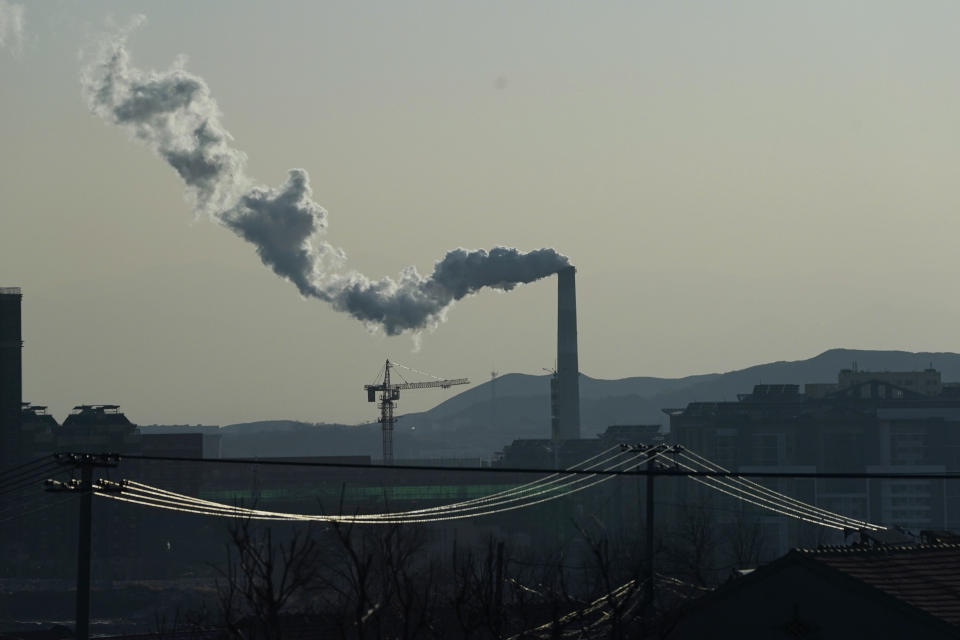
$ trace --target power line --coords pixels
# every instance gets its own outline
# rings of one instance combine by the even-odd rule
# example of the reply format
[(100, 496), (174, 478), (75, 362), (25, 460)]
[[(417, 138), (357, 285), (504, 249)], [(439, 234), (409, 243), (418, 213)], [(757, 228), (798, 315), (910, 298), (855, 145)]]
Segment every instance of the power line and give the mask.
[(844, 527), (796, 515), (789, 512), (782, 511), (774, 507), (762, 504), (738, 494), (733, 493), (708, 482), (695, 477), (689, 476), (693, 480), (699, 483), (725, 494), (762, 508), (793, 518), (843, 531)]
[[(802, 510), (763, 497), (735, 486), (722, 480), (711, 478), (704, 480), (699, 478), (691, 477), (695, 481), (727, 495), (779, 514), (838, 530), (849, 528), (855, 529), (866, 528), (875, 530), (887, 528), (882, 526), (868, 523), (862, 526), (859, 522), (831, 512), (830, 516), (811, 514)], [(693, 472), (693, 468), (677, 461), (678, 465)], [(723, 489), (719, 485), (727, 487), (730, 491)]]
[[(259, 519), (299, 520), (374, 524), (425, 523), (485, 516), (531, 506), (576, 493), (618, 476), (682, 475), (729, 496), (767, 510), (814, 524), (836, 529), (853, 528), (881, 529), (885, 527), (839, 514), (796, 499), (745, 478), (751, 477), (786, 478), (811, 477), (821, 478), (848, 477), (941, 479), (959, 477), (958, 473), (918, 474), (802, 472), (731, 472), (696, 453), (682, 447), (630, 447), (621, 445), (612, 447), (567, 469), (557, 470), (542, 478), (485, 496), (450, 504), (408, 511), (334, 516), (301, 514), (252, 509), (205, 500), (131, 481), (127, 481), (127, 496), (106, 495), (106, 497), (158, 508), (215, 516), (244, 516)], [(131, 459), (163, 461), (371, 469), (379, 468), (368, 464), (287, 460), (217, 459), (164, 456), (130, 455)], [(477, 472), (547, 473), (543, 469), (485, 467), (473, 469), (419, 465), (384, 465), (380, 469)], [(668, 453), (673, 454), (672, 468), (649, 464), (642, 470), (640, 466)], [(31, 477), (52, 465), (58, 464), (53, 461), (30, 472)], [(681, 462), (680, 458), (694, 464), (697, 468)], [(58, 456), (57, 461), (70, 458)], [(627, 454), (627, 459), (615, 462)]]
[[(38, 502), (38, 499), (45, 494), (37, 485), (41, 480), (50, 476), (51, 471), (40, 468), (32, 471), (30, 477), (19, 480), (12, 486), (8, 486), (0, 494), (4, 495), (14, 493), (15, 495), (0, 502), (0, 518), (4, 521), (8, 520), (7, 515), (11, 513), (15, 513)], [(54, 471), (54, 475), (64, 471)], [(49, 469), (49, 464), (44, 467)], [(55, 463), (52, 467), (58, 467)]]
[[(562, 478), (543, 482), (538, 485), (527, 487), (514, 492), (510, 490), (500, 492), (501, 496), (495, 499), (483, 501), (480, 499), (472, 504), (458, 503), (413, 512), (410, 517), (418, 517), (435, 513), (444, 514), (449, 511), (465, 511), (482, 508), (487, 508), (524, 500), (553, 492), (562, 491), (579, 483), (590, 479), (592, 475), (579, 478)], [(587, 468), (591, 469), (602, 464), (609, 464), (607, 470), (612, 470), (617, 467), (625, 465), (638, 464), (644, 462), (636, 460), (639, 456), (635, 454), (627, 459), (614, 464), (613, 461), (627, 452), (622, 452), (608, 458), (602, 462)], [(482, 502), (491, 502), (483, 506)]]
[[(478, 509), (483, 502), (491, 502), (500, 504), (541, 495), (546, 492), (541, 490), (531, 493), (546, 486), (563, 481), (566, 485), (554, 487), (554, 490), (575, 484), (583, 480), (566, 478), (553, 474), (544, 478), (483, 497), (442, 506), (403, 512), (405, 517), (424, 517), (428, 514), (453, 510)], [(227, 509), (235, 513), (235, 508), (215, 502), (193, 498), (133, 481), (128, 481), (125, 485), (175, 498), (181, 501), (187, 501), (200, 508), (210, 507), (220, 510)], [(609, 463), (626, 453), (619, 447), (613, 447), (580, 463), (581, 465), (606, 455), (606, 459), (587, 467), (588, 470), (606, 464), (610, 470)], [(610, 452), (620, 448), (620, 453), (610, 456)], [(378, 514), (396, 518), (397, 513), (391, 514)], [(262, 515), (267, 514), (274, 515), (274, 512), (258, 512)], [(377, 518), (377, 514), (364, 517)], [(515, 494), (520, 498), (509, 498)], [(494, 505), (489, 504), (482, 508), (487, 508)], [(560, 479), (549, 480), (556, 476)]]
[[(564, 477), (559, 473), (554, 473), (545, 477), (515, 487), (482, 497), (464, 501), (457, 504), (469, 504), (490, 501), (501, 496), (523, 491), (530, 487), (542, 486), (556, 481), (551, 481), (552, 478), (559, 478)], [(622, 448), (618, 445), (615, 445), (594, 456), (590, 457), (574, 466), (568, 467), (567, 470), (573, 469), (579, 466), (595, 460), (616, 450)], [(444, 508), (442, 507), (436, 507), (418, 510), (412, 512), (420, 512), (431, 511)], [(584, 469), (591, 469), (596, 465)]]
[[(836, 513), (799, 500), (769, 488), (761, 484), (744, 479), (735, 477), (734, 481), (744, 486), (751, 487), (756, 492), (774, 497), (784, 502), (796, 505), (805, 510), (828, 516), (836, 515)], [(680, 456), (703, 467), (714, 470), (729, 471), (706, 458), (688, 449)], [(845, 520), (867, 528), (873, 528), (877, 526), (867, 522), (844, 516)]]
[(51, 464), (37, 469), (33, 471), (27, 476), (0, 484), (0, 496), (15, 492), (31, 487), (59, 467), (55, 462)]
[(600, 596), (583, 607), (569, 612), (560, 617), (512, 636), (507, 640), (514, 640), (532, 635), (540, 637), (550, 637), (546, 634), (555, 635), (555, 627), (560, 626), (560, 635), (565, 636), (572, 634), (566, 630), (561, 627), (574, 620), (581, 620), (600, 611), (605, 612), (599, 619), (591, 621), (584, 628), (571, 631), (578, 633), (586, 629), (592, 629), (605, 622), (609, 613), (608, 608), (620, 606), (641, 589), (647, 581), (629, 580), (623, 584)]
[(589, 470), (576, 468), (556, 470), (521, 467), (479, 467), (412, 465), (380, 465), (360, 463), (332, 462), (320, 462), (249, 458), (203, 458), (197, 457), (124, 454), (122, 459), (219, 464), (233, 464), (327, 468), (352, 468), (370, 471), (380, 470), (475, 473), (549, 474), (576, 475), (679, 476), (726, 478), (779, 478), (812, 479), (873, 479), (960, 480), (960, 472), (907, 473), (885, 472), (831, 472), (719, 471), (699, 470), (687, 471), (667, 468), (615, 470)]
[(32, 477), (38, 473), (43, 473), (58, 466), (56, 462), (48, 458), (45, 464), (41, 464), (31, 469), (25, 469), (18, 472), (9, 474), (6, 478), (0, 479), (0, 489), (11, 484), (19, 483), (23, 478), (28, 476)]
[(16, 471), (22, 469), (50, 460), (50, 456), (43, 456), (27, 462), (0, 470), (0, 479), (7, 475)]
[[(357, 524), (394, 524), (411, 523), (420, 524), (486, 516), (536, 505), (570, 495), (610, 480), (614, 476), (606, 476), (587, 482), (590, 478), (576, 479), (564, 485), (522, 496), (502, 499), (486, 505), (447, 505), (447, 510), (434, 513), (406, 512), (346, 515), (314, 515), (267, 511), (227, 505), (188, 496), (150, 486), (142, 483), (129, 481), (124, 484), (125, 495), (95, 493), (102, 497), (164, 509), (206, 515), (226, 517), (248, 517), (252, 519), (339, 522)], [(614, 463), (613, 466), (640, 464), (653, 457), (649, 455), (638, 461), (642, 456), (635, 454), (626, 460)], [(585, 482), (582, 486), (573, 486)], [(528, 500), (537, 496), (537, 500)]]
[[(612, 476), (605, 476), (579, 487), (573, 486), (591, 478), (575, 479), (565, 485), (513, 498), (505, 497), (486, 505), (456, 503), (452, 505), (445, 505), (446, 512), (426, 513), (421, 510), (380, 514), (360, 514), (349, 516), (315, 516), (235, 507), (184, 495), (132, 481), (126, 481), (127, 493), (125, 501), (174, 510), (185, 510), (206, 515), (239, 516), (245, 515), (259, 519), (315, 520), (375, 524), (394, 524), (402, 522), (419, 523), (478, 517), (525, 507), (556, 499), (585, 489), (612, 478)], [(630, 459), (612, 465), (639, 464), (635, 453)], [(504, 506), (510, 502), (526, 501), (522, 504)], [(602, 463), (610, 462), (624, 453), (622, 452)], [(537, 500), (530, 499), (544, 494), (550, 494)]]
[[(749, 486), (745, 489), (736, 485), (746, 482), (735, 478), (730, 482), (720, 479), (711, 478), (705, 482), (713, 483), (709, 486), (719, 485), (724, 486), (739, 494), (743, 494), (761, 502), (762, 506), (773, 505), (792, 513), (808, 516), (820, 520), (843, 526), (853, 526), (857, 528), (864, 524), (869, 528), (875, 528), (875, 526), (850, 519), (838, 514), (809, 505), (803, 502), (791, 499), (792, 503), (777, 497), (771, 498)], [(685, 459), (691, 460), (693, 459), (683, 455)], [(693, 468), (683, 464), (688, 470)]]

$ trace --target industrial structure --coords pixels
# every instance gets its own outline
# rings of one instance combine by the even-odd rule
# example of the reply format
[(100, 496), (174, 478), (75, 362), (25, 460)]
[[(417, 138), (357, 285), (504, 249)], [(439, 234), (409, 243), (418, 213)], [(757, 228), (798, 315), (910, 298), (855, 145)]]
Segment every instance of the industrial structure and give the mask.
[(569, 267), (558, 272), (557, 358), (556, 374), (551, 378), (551, 435), (554, 442), (580, 439), (580, 407), (576, 302), (575, 267)]
[(22, 293), (20, 287), (0, 287), (0, 466), (8, 466), (16, 463), (20, 455), (20, 417), (22, 397), (22, 360), (21, 305)]
[(377, 384), (365, 385), (368, 402), (373, 402), (378, 400), (375, 394), (380, 393), (379, 401), (380, 416), (378, 420), (381, 424), (382, 434), (382, 446), (383, 464), (388, 465), (393, 463), (393, 432), (396, 419), (394, 413), (401, 390), (407, 390), (429, 388), (448, 388), (455, 385), (469, 384), (469, 379), (465, 378), (451, 379), (441, 379), (425, 382), (413, 382), (391, 383), (391, 369), (394, 365), (388, 358), (385, 363), (383, 380)]

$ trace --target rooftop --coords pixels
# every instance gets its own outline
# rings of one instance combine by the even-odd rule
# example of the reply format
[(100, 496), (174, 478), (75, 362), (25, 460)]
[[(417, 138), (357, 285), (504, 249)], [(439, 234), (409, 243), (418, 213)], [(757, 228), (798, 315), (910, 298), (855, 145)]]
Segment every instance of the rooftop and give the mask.
[(797, 549), (793, 553), (840, 572), (956, 626), (960, 626), (960, 544), (923, 545), (867, 547), (830, 547), (814, 549)]
[(63, 427), (84, 426), (94, 426), (115, 425), (132, 426), (132, 424), (119, 409), (119, 405), (102, 404), (94, 405), (79, 405), (74, 407), (71, 413), (63, 422)]

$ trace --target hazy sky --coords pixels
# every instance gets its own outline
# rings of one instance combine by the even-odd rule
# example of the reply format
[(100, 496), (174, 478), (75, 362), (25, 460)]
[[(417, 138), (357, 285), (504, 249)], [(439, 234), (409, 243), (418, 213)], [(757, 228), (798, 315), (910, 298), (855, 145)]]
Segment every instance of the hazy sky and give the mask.
[[(37, 2), (24, 5), (21, 33), (0, 37), (0, 286), (23, 286), (24, 400), (49, 405), (59, 420), (74, 403), (119, 402), (135, 423), (220, 423), (272, 418), (357, 422), (376, 416), (362, 391), (387, 356), (435, 375), (487, 381), (490, 371), (540, 373), (555, 362), (555, 277), (501, 294), (485, 291), (452, 307), (446, 323), (423, 337), (419, 352), (409, 336), (385, 338), (319, 301), (305, 299), (261, 264), (252, 247), (216, 223), (194, 216), (177, 174), (150, 151), (89, 112), (80, 92), (81, 50), (92, 47), (107, 29), (143, 12), (148, 20), (128, 41), (135, 65), (164, 70), (180, 55), (209, 85), (236, 146), (248, 154), (248, 174), (275, 186), (295, 167), (309, 171), (316, 200), (329, 211), (329, 240), (347, 251), (352, 266), (375, 278), (411, 265), (426, 273), (449, 248), (555, 247), (577, 264), (581, 371), (593, 377), (672, 376), (729, 370), (765, 361), (806, 358), (832, 347), (957, 351), (960, 299), (955, 294), (960, 201), (960, 4), (953, 2), (757, 2), (342, 2)], [(401, 412), (428, 408), (456, 391), (427, 390), (403, 395)], [(23, 4), (3, 1), (0, 12)]]

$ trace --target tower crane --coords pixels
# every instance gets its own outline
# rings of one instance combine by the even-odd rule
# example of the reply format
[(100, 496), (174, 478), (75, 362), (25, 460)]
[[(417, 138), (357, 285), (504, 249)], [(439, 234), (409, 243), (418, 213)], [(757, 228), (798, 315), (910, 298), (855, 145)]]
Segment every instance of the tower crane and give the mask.
[(378, 401), (380, 416), (378, 420), (382, 426), (383, 463), (388, 465), (393, 463), (393, 429), (396, 422), (394, 411), (401, 390), (408, 390), (430, 388), (447, 388), (457, 385), (469, 384), (470, 380), (466, 378), (450, 379), (441, 379), (425, 382), (413, 382), (391, 383), (391, 370), (396, 364), (387, 359), (385, 363), (384, 376), (382, 383), (364, 385), (368, 402)]

